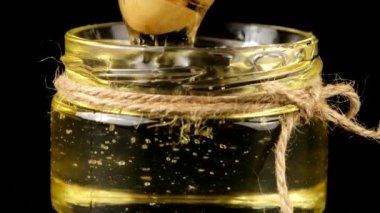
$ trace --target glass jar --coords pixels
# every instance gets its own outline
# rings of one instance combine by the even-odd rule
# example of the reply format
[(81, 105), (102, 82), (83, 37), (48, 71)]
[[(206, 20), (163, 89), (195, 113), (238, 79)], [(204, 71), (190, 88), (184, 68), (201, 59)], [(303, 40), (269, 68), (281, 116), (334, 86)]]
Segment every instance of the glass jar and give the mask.
[[(279, 208), (279, 198), (276, 185), (274, 149), (280, 129), (280, 116), (299, 110), (293, 105), (286, 105), (245, 113), (233, 113), (222, 116), (210, 114), (197, 121), (179, 116), (150, 114), (135, 110), (122, 110), (117, 107), (95, 105), (90, 102), (68, 99), (58, 91), (52, 101), (51, 124), (51, 189), (54, 208), (59, 212), (212, 212), (220, 210), (227, 212), (277, 212)], [(71, 81), (96, 88), (119, 89), (137, 94), (161, 94), (181, 96), (206, 96), (247, 95), (264, 94), (263, 83), (275, 82), (287, 88), (299, 89), (310, 85), (312, 80), (321, 76), (322, 62), (318, 55), (317, 39), (310, 33), (288, 28), (253, 24), (230, 24), (207, 37), (198, 37), (195, 47), (167, 47), (133, 46), (129, 44), (127, 31), (123, 23), (107, 23), (76, 28), (68, 32), (65, 38), (66, 52), (62, 59), (66, 67), (65, 74)], [(294, 212), (323, 212), (326, 197), (327, 129), (323, 122), (313, 120), (306, 124), (299, 124), (291, 140), (287, 154), (287, 178), (290, 198), (294, 206)]]

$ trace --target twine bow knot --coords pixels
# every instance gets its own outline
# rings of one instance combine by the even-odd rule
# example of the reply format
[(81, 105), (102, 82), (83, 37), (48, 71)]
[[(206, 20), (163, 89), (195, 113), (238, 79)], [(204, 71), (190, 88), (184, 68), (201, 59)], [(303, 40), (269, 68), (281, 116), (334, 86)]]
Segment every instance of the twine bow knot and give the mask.
[[(288, 143), (295, 125), (298, 124), (300, 119), (307, 123), (309, 121), (313, 118), (317, 118), (323, 121), (328, 121), (334, 123), (334, 125), (339, 126), (346, 130), (367, 138), (376, 140), (380, 140), (380, 131), (366, 129), (355, 121), (355, 117), (359, 111), (361, 103), (358, 95), (350, 84), (345, 84), (341, 83), (337, 84), (333, 84), (323, 86), (320, 80), (310, 87), (300, 90), (284, 90), (277, 85), (273, 84), (267, 87), (268, 94), (275, 95), (279, 95), (286, 99), (286, 103), (294, 104), (299, 108), (299, 112), (282, 115), (281, 130), (275, 151), (276, 158), (275, 162), (276, 178), (277, 187), (280, 197), (280, 213), (293, 213), (293, 207), (289, 196), (286, 178), (286, 152)], [(334, 107), (326, 103), (329, 98), (335, 97), (336, 96), (344, 97), (348, 101), (349, 107), (346, 113), (342, 113), (338, 107)]]

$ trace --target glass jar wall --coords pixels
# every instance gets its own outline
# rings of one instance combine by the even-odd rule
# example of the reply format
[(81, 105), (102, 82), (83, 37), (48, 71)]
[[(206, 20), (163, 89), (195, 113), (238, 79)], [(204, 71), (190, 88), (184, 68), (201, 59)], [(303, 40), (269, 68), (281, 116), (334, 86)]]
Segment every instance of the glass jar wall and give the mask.
[[(52, 169), (51, 184), (53, 205), (58, 212), (211, 212), (219, 211), (238, 212), (277, 212), (279, 208), (279, 199), (276, 186), (274, 149), (280, 130), (280, 115), (297, 111), (297, 106), (289, 105), (247, 113), (232, 114), (221, 117), (210, 115), (197, 122), (187, 118), (153, 115), (109, 107), (101, 108), (88, 102), (68, 100), (58, 92), (52, 101), (51, 126), (51, 165)], [(80, 84), (103, 88), (117, 88), (140, 94), (160, 94), (190, 96), (256, 95), (265, 92), (262, 85), (267, 82), (276, 82), (287, 88), (297, 89), (309, 86), (314, 79), (321, 75), (322, 63), (318, 55), (317, 40), (311, 33), (280, 27), (250, 24), (230, 24), (209, 37), (198, 37), (194, 48), (133, 46), (129, 44), (127, 32), (123, 23), (110, 23), (76, 28), (66, 33), (66, 52), (62, 59), (66, 67), (65, 74), (68, 78)], [(316, 120), (304, 125), (299, 125), (290, 143), (287, 155), (287, 177), (290, 197), (296, 212), (322, 212), (325, 204), (327, 153), (327, 132), (325, 124)]]

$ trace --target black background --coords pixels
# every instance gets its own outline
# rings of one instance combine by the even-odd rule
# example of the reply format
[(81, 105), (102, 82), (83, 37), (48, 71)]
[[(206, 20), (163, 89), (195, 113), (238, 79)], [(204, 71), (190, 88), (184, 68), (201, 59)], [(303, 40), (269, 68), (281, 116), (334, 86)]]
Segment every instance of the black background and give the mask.
[[(58, 62), (53, 59), (41, 60), (47, 57), (59, 59), (63, 50), (63, 36), (68, 29), (82, 25), (121, 20), (116, 0), (46, 1), (41, 0), (20, 3), (15, 11), (14, 26), (18, 25), (15, 31), (2, 31), (9, 41), (22, 46), (13, 47), (9, 54), (13, 59), (11, 63), (10, 81), (17, 87), (8, 98), (11, 104), (8, 111), (11, 116), (15, 115), (9, 125), (18, 127), (6, 129), (5, 133), (13, 136), (11, 141), (13, 154), (9, 166), (10, 184), (5, 184), (12, 189), (9, 197), (13, 205), (13, 212), (18, 212), (24, 209), (30, 212), (51, 212), (49, 188), (49, 106), (54, 90), (50, 89)], [(205, 18), (203, 29), (213, 24), (231, 21), (261, 23), (287, 26), (314, 32), (320, 40), (320, 53), (324, 63), (324, 78), (331, 83), (337, 73), (343, 79), (350, 79), (356, 82), (355, 87), (360, 95), (363, 103), (358, 119), (369, 127), (377, 127), (380, 117), (380, 93), (379, 65), (380, 59), (378, 51), (380, 49), (379, 34), (375, 32), (380, 18), (380, 13), (374, 3), (364, 1), (349, 3), (328, 3), (313, 1), (307, 2), (287, 1), (275, 2), (269, 1), (263, 2), (243, 0), (215, 0), (216, 2)], [(378, 143), (345, 133), (339, 128), (331, 128), (328, 193), (327, 213), (352, 212), (380, 212), (380, 147)], [(17, 29), (17, 40), (13, 39), (15, 33)]]

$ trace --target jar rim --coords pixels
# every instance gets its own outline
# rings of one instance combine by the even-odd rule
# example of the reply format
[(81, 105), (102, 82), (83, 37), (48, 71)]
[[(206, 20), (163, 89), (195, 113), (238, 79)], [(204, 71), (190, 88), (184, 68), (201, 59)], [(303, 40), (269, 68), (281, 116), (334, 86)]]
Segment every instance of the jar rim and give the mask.
[[(71, 29), (66, 33), (65, 37), (66, 41), (83, 44), (87, 46), (91, 46), (99, 48), (123, 49), (136, 50), (148, 49), (153, 52), (157, 51), (168, 50), (179, 51), (184, 50), (203, 51), (209, 49), (213, 49), (215, 52), (215, 47), (204, 47), (172, 46), (144, 46), (132, 45), (128, 43), (117, 43), (105, 42), (99, 39), (91, 39), (79, 34), (83, 33), (84, 35), (92, 32), (96, 29), (102, 28), (117, 27), (124, 27), (127, 34), (127, 30), (123, 22), (110, 22), (108, 23), (104, 23), (89, 25), (82, 26)], [(217, 47), (225, 51), (232, 50), (237, 51), (241, 50), (244, 51), (248, 50), (252, 48), (258, 48), (290, 46), (299, 46), (318, 43), (317, 37), (311, 32), (300, 30), (295, 28), (273, 25), (260, 24), (252, 23), (242, 23), (235, 22), (227, 24), (233, 26), (238, 25), (248, 27), (255, 27), (259, 29), (273, 30), (282, 33), (286, 33), (290, 35), (301, 38), (294, 41), (264, 44), (255, 44), (243, 46), (237, 46)], [(205, 37), (200, 35), (199, 38)]]

